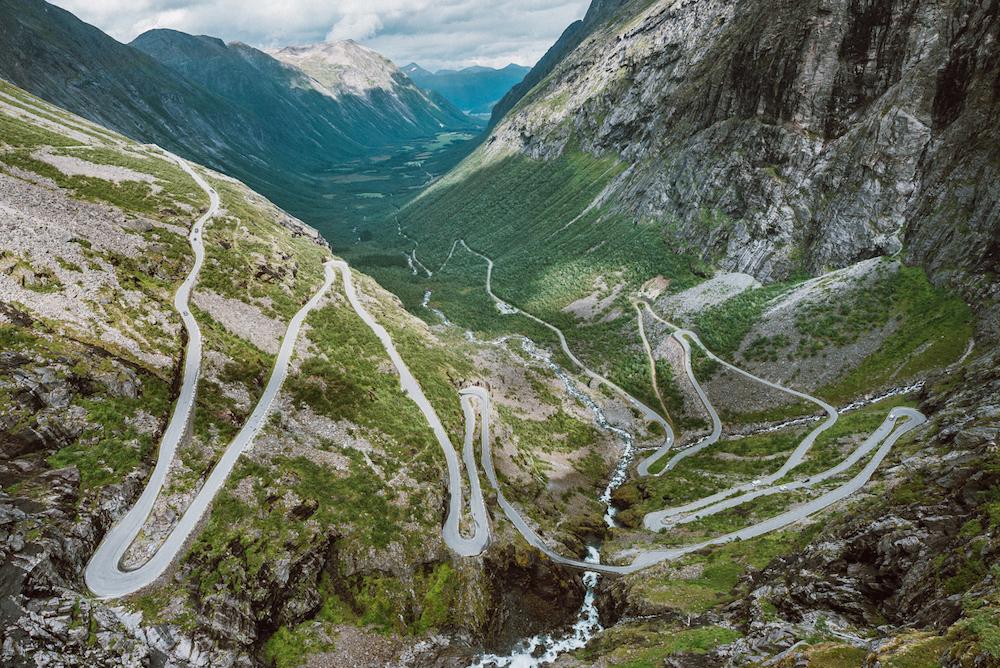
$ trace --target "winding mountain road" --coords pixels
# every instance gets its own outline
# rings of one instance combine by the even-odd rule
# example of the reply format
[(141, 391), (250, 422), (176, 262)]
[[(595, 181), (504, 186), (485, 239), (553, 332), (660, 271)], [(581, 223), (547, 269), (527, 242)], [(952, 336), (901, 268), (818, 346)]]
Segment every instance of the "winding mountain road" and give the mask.
[(461, 556), (476, 556), (484, 550), (490, 539), (489, 523), (472, 451), (470, 426), (466, 425), (465, 462), (470, 483), (471, 497), (471, 512), (475, 526), (474, 534), (470, 537), (463, 536), (460, 529), (460, 521), (463, 506), (462, 483), (458, 457), (446, 431), (435, 410), (424, 394), (419, 384), (396, 349), (389, 333), (368, 312), (361, 303), (354, 285), (350, 268), (345, 261), (335, 260), (332, 264), (341, 271), (346, 295), (350, 304), (356, 313), (380, 340), (399, 376), (402, 390), (418, 407), (431, 428), (445, 455), (449, 480), (449, 509), (443, 529), (443, 538), (447, 546)]
[[(671, 471), (678, 462), (718, 441), (722, 422), (692, 370), (690, 341), (695, 343), (712, 359), (735, 372), (764, 385), (819, 405), (829, 418), (810, 432), (777, 471), (751, 483), (737, 486), (684, 505), (648, 514), (644, 519), (645, 527), (652, 531), (722, 511), (763, 496), (807, 488), (844, 473), (874, 451), (866, 465), (849, 480), (815, 498), (774, 517), (707, 541), (675, 548), (629, 550), (617, 556), (634, 558), (628, 565), (610, 565), (562, 556), (553, 550), (505, 498), (495, 472), (491, 453), (490, 395), (483, 387), (466, 387), (459, 392), (465, 423), (462, 459), (470, 488), (470, 513), (475, 527), (470, 537), (462, 534), (463, 490), (459, 458), (438, 415), (394, 345), (389, 332), (373, 318), (360, 301), (349, 266), (342, 260), (327, 261), (323, 285), (289, 322), (268, 383), (247, 421), (226, 449), (181, 519), (149, 560), (138, 568), (126, 570), (121, 567), (123, 557), (142, 529), (161, 490), (178, 447), (190, 425), (201, 361), (202, 335), (189, 307), (190, 295), (204, 261), (203, 228), (219, 209), (219, 196), (187, 162), (172, 156), (190, 177), (209, 195), (210, 207), (193, 225), (189, 237), (196, 261), (175, 295), (174, 306), (181, 316), (188, 335), (180, 393), (161, 441), (155, 468), (138, 501), (107, 534), (89, 561), (84, 575), (87, 586), (98, 598), (114, 598), (133, 593), (153, 582), (166, 571), (209, 508), (240, 457), (260, 431), (287, 373), (302, 323), (330, 289), (339, 269), (346, 297), (354, 311), (379, 339), (400, 377), (401, 389), (419, 408), (444, 452), (448, 471), (449, 505), (441, 536), (448, 547), (461, 556), (480, 555), (490, 541), (490, 527), (475, 459), (475, 432), (479, 423), (482, 468), (503, 512), (525, 539), (555, 562), (587, 571), (625, 574), (714, 545), (752, 538), (797, 522), (853, 494), (866, 483), (900, 437), (927, 421), (921, 413), (909, 408), (893, 408), (881, 426), (839, 464), (810, 478), (774, 485), (802, 461), (818, 436), (837, 421), (838, 411), (824, 401), (755, 376), (713, 355), (692, 331), (676, 328), (672, 335), (684, 349), (685, 372), (714, 423), (712, 432), (693, 446), (679, 452), (663, 468)], [(460, 239), (454, 242), (442, 270), (458, 245), (487, 262), (485, 289), (502, 313), (517, 313), (555, 332), (563, 352), (587, 376), (621, 395), (646, 420), (660, 425), (666, 434), (662, 446), (638, 465), (639, 475), (649, 475), (649, 468), (672, 449), (675, 435), (668, 421), (613, 382), (587, 367), (573, 354), (561, 329), (497, 297), (492, 290), (493, 259), (476, 251)], [(641, 335), (651, 361), (653, 355), (643, 328)], [(644, 305), (659, 321), (669, 324)]]
[(150, 559), (138, 568), (127, 570), (120, 567), (123, 557), (143, 527), (163, 486), (178, 445), (188, 429), (196, 394), (196, 387), (201, 363), (202, 335), (189, 307), (190, 294), (204, 260), (203, 230), (207, 221), (218, 212), (219, 196), (189, 164), (174, 156), (178, 163), (210, 197), (210, 207), (194, 225), (188, 237), (195, 254), (194, 266), (176, 293), (174, 307), (181, 314), (189, 339), (185, 352), (185, 367), (181, 389), (167, 428), (162, 437), (154, 470), (138, 501), (107, 533), (88, 563), (84, 575), (86, 585), (97, 598), (117, 598), (137, 591), (150, 584), (165, 572), (208, 509), (234, 467), (238, 458), (251, 444), (263, 426), (272, 403), (286, 376), (301, 326), (309, 312), (319, 303), (335, 279), (333, 261), (325, 263), (325, 279), (323, 285), (289, 322), (269, 380), (259, 400), (244, 425), (227, 447), (197, 494), (178, 522)]
[[(494, 469), (490, 444), (490, 394), (482, 387), (467, 387), (460, 391), (466, 426), (466, 465), (470, 478), (474, 478), (474, 459), (469, 453), (470, 437), (476, 430), (471, 423), (478, 417), (480, 424), (482, 465), (487, 478), (505, 515), (528, 542), (555, 562), (583, 570), (614, 574), (631, 573), (665, 560), (672, 560), (707, 547), (756, 537), (800, 521), (855, 493), (867, 483), (899, 438), (927, 421), (919, 411), (903, 407), (893, 408), (882, 424), (853, 452), (837, 465), (803, 480), (774, 485), (804, 460), (818, 436), (836, 423), (839, 413), (833, 406), (817, 398), (758, 377), (723, 360), (707, 349), (694, 332), (676, 327), (656, 314), (645, 304), (653, 317), (673, 328), (672, 335), (684, 349), (685, 372), (713, 422), (712, 432), (696, 444), (677, 453), (664, 467), (664, 471), (672, 470), (678, 462), (717, 442), (722, 434), (721, 419), (694, 374), (691, 364), (691, 342), (697, 344), (708, 357), (732, 371), (763, 385), (816, 404), (826, 412), (827, 419), (807, 434), (777, 471), (752, 482), (727, 489), (685, 505), (649, 513), (644, 518), (645, 528), (656, 533), (672, 523), (672, 518), (685, 522), (728, 509), (762, 496), (809, 488), (846, 472), (874, 450), (874, 455), (852, 478), (819, 496), (768, 519), (705, 541), (675, 548), (626, 550), (618, 558), (634, 558), (628, 565), (606, 565), (562, 556), (552, 549), (504, 496)], [(667, 435), (663, 445), (638, 465), (639, 475), (649, 475), (649, 468), (671, 449), (675, 437), (669, 423), (613, 382), (588, 368), (573, 354), (562, 331), (553, 325), (499, 298), (492, 290), (493, 259), (470, 248), (463, 239), (455, 241), (487, 263), (485, 289), (502, 313), (517, 313), (553, 331), (567, 357), (589, 377), (606, 385), (622, 396), (645, 417), (663, 426)], [(643, 328), (641, 333), (648, 355), (651, 350)]]
[[(475, 420), (478, 412), (481, 437), (481, 458), (485, 475), (495, 492), (498, 504), (508, 519), (528, 543), (540, 550), (552, 561), (581, 570), (620, 575), (632, 573), (663, 561), (674, 560), (710, 546), (720, 545), (737, 540), (747, 540), (785, 527), (808, 517), (853, 494), (865, 485), (898, 439), (926, 421), (922, 414), (910, 408), (893, 408), (885, 422), (892, 427), (887, 430), (879, 430), (868, 439), (873, 443), (881, 442), (881, 446), (864, 468), (848, 481), (816, 498), (776, 516), (748, 526), (742, 529), (701, 542), (674, 548), (631, 550), (620, 553), (619, 557), (634, 557), (628, 565), (608, 565), (563, 556), (550, 547), (505, 497), (499, 484), (492, 461), (489, 417), (491, 413), (489, 392), (480, 387), (468, 387), (461, 390), (463, 410), (467, 421)], [(849, 468), (855, 461), (842, 466), (842, 470)], [(466, 434), (474, 430), (467, 427)]]
[[(691, 348), (683, 332), (674, 332), (672, 337), (679, 342), (684, 352), (684, 368), (689, 381), (692, 385), (710, 418), (713, 426), (711, 432), (697, 443), (678, 451), (655, 476), (673, 470), (680, 461), (697, 453), (718, 441), (721, 435), (722, 428), (721, 421), (717, 412), (694, 375), (691, 363)], [(641, 477), (650, 475), (650, 468), (659, 460), (667, 454), (667, 450), (661, 447), (637, 465), (637, 472)]]
[[(693, 376), (690, 365), (690, 348), (686, 344), (686, 338), (694, 341), (708, 357), (730, 370), (763, 385), (815, 404), (823, 409), (828, 417), (805, 436), (782, 465), (774, 472), (759, 479), (724, 490), (687, 504), (647, 514), (644, 519), (644, 525), (648, 530), (657, 531), (666, 526), (668, 518), (715, 504), (730, 496), (747, 491), (759, 486), (767, 486), (782, 478), (790, 471), (802, 462), (820, 434), (833, 426), (839, 418), (839, 412), (825, 401), (756, 376), (723, 360), (707, 349), (694, 332), (678, 328), (672, 335), (685, 346), (686, 356), (685, 364), (689, 378), (694, 384), (702, 401), (707, 402), (707, 397)], [(684, 457), (689, 456), (717, 441), (720, 434), (713, 430), (714, 440), (706, 439), (697, 445), (681, 452), (668, 463), (671, 468)]]
[(171, 156), (210, 198), (209, 208), (193, 225), (188, 237), (195, 258), (192, 268), (174, 295), (174, 308), (181, 316), (188, 340), (184, 353), (184, 367), (181, 386), (172, 414), (160, 442), (157, 462), (146, 486), (136, 503), (124, 517), (116, 523), (104, 538), (88, 564), (85, 574), (86, 583), (93, 593), (103, 598), (123, 595), (135, 591), (154, 579), (159, 573), (149, 578), (133, 570), (132, 575), (120, 570), (119, 565), (126, 551), (140, 531), (150, 513), (163, 485), (179, 444), (188, 429), (196, 395), (196, 388), (201, 366), (202, 340), (200, 329), (189, 308), (190, 295), (206, 256), (202, 238), (205, 224), (218, 212), (220, 201), (217, 193), (183, 160), (175, 156)]
[(656, 423), (662, 427), (665, 433), (664, 446), (669, 448), (673, 444), (674, 438), (673, 430), (667, 420), (609, 379), (595, 372), (578, 359), (569, 347), (567, 340), (561, 329), (536, 316), (513, 305), (498, 297), (492, 290), (492, 275), (494, 264), (491, 258), (470, 248), (463, 239), (457, 240), (468, 252), (481, 258), (487, 263), (487, 270), (485, 284), (486, 293), (494, 300), (502, 312), (515, 313), (523, 316), (552, 331), (558, 338), (562, 351), (584, 374), (609, 388), (622, 397), (638, 411), (647, 421)]

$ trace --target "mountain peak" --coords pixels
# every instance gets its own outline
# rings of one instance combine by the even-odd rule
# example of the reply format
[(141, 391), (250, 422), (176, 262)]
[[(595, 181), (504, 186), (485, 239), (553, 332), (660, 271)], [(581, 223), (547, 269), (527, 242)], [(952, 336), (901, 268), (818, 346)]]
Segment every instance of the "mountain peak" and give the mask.
[(409, 76), (415, 75), (431, 75), (430, 71), (414, 62), (411, 62), (399, 69), (403, 72)]
[(226, 49), (227, 45), (223, 40), (217, 37), (206, 35), (195, 35), (167, 28), (154, 28), (141, 33), (129, 45), (141, 49), (146, 45), (152, 44), (169, 45), (186, 49), (190, 49), (192, 45), (198, 44), (202, 47), (209, 46), (213, 48)]
[(345, 93), (363, 95), (372, 90), (378, 89), (393, 91), (401, 72), (391, 60), (374, 51), (351, 40), (344, 40), (306, 45), (290, 46), (268, 51), (274, 58), (301, 69), (323, 86), (335, 94)]

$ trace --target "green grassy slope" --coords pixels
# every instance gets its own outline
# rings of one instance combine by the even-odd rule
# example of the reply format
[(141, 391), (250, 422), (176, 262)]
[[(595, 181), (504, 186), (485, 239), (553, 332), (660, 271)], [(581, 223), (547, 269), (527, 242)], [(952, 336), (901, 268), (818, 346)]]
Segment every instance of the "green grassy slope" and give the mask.
[[(696, 284), (694, 259), (669, 253), (658, 224), (611, 213), (599, 206), (588, 207), (624, 167), (613, 158), (596, 158), (572, 149), (556, 160), (545, 162), (512, 156), (476, 170), (469, 170), (430, 190), (401, 210), (395, 220), (383, 222), (373, 240), (342, 251), (362, 269), (398, 294), (411, 311), (429, 315), (419, 307), (425, 290), (432, 290), (432, 305), (443, 310), (455, 324), (488, 336), (517, 331), (545, 341), (552, 335), (517, 316), (501, 316), (483, 292), (486, 263), (459, 247), (443, 272), (437, 272), (457, 239), (464, 239), (472, 249), (494, 258), (493, 289), (498, 296), (564, 329), (576, 353), (643, 397), (655, 402), (635, 326), (635, 314), (628, 299), (647, 279), (663, 275), (674, 289)], [(594, 291), (595, 280), (621, 288), (603, 318), (589, 323), (562, 309)], [(403, 256), (414, 244), (396, 233), (396, 222), (417, 244), (417, 258), (435, 273), (432, 278), (411, 272)]]

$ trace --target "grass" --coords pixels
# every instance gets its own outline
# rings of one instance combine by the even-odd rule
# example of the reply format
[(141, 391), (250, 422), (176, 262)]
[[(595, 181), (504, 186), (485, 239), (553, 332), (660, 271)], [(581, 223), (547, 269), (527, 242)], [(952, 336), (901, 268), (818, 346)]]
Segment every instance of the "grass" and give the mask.
[[(320, 414), (335, 420), (350, 420), (360, 426), (381, 431), (404, 448), (404, 454), (426, 465), (436, 465), (440, 456), (440, 448), (418, 407), (401, 392), (397, 376), (385, 368), (388, 359), (374, 334), (354, 313), (346, 301), (340, 300), (329, 306), (312, 311), (307, 320), (311, 328), (309, 337), (321, 355), (303, 360), (299, 373), (286, 379), (285, 390), (295, 403), (307, 405)], [(462, 420), (458, 398), (454, 397), (454, 409), (458, 420)], [(455, 422), (456, 416), (451, 414), (450, 421)]]
[(787, 283), (777, 283), (771, 285), (742, 292), (717, 305), (701, 311), (694, 317), (694, 326), (700, 338), (707, 348), (720, 357), (729, 359), (738, 350), (745, 337), (759, 320), (769, 302), (789, 290), (793, 284)]
[(82, 489), (96, 489), (119, 481), (149, 459), (155, 449), (154, 435), (140, 433), (128, 423), (128, 419), (142, 409), (156, 416), (164, 415), (169, 411), (168, 387), (158, 379), (144, 378), (142, 392), (138, 398), (109, 397), (79, 400), (78, 404), (85, 409), (89, 426), (75, 442), (60, 449), (47, 459), (48, 464), (54, 468), (76, 466), (80, 472)]
[[(648, 512), (689, 502), (733, 485), (746, 482), (777, 470), (787, 456), (816, 424), (789, 430), (757, 434), (743, 438), (722, 440), (698, 454), (681, 461), (674, 470), (662, 476), (632, 483), (645, 491), (639, 503), (623, 514), (630, 524), (638, 525), (640, 518)], [(819, 436), (803, 462), (775, 484), (810, 476), (834, 466), (882, 423), (891, 408), (898, 406), (912, 406), (913, 402), (904, 396), (896, 396), (842, 415), (838, 421)], [(760, 497), (746, 504), (687, 524), (667, 537), (668, 542), (683, 544), (702, 538), (730, 532), (766, 517), (779, 514), (803, 495), (788, 493)], [(725, 458), (722, 454), (735, 455), (742, 459)], [(856, 468), (844, 473), (850, 476)], [(864, 458), (857, 466), (864, 466)]]
[[(126, 140), (123, 136), (74, 115), (58, 107), (51, 105), (43, 100), (5, 81), (0, 81), (0, 91), (14, 99), (4, 99), (4, 103), (28, 112), (35, 116), (100, 141), (121, 141)], [(76, 141), (64, 136), (67, 141)]]
[[(402, 537), (406, 509), (390, 503), (386, 491), (386, 483), (367, 465), (359, 452), (349, 449), (342, 451), (350, 463), (347, 473), (337, 472), (303, 457), (277, 457), (267, 465), (244, 459), (237, 465), (224, 490), (215, 500), (206, 526), (182, 560), (191, 567), (190, 578), (205, 597), (220, 588), (238, 592), (264, 580), (263, 573), (284, 553), (299, 555), (312, 548), (313, 530), (303, 530), (303, 519), (294, 520), (294, 512), (306, 515), (313, 525), (335, 527), (366, 545), (381, 549)], [(251, 482), (252, 498), (248, 502), (231, 492), (244, 478)], [(291, 509), (279, 502), (289, 492), (303, 502)]]
[[(150, 184), (143, 181), (125, 181), (115, 182), (96, 177), (79, 175), (67, 176), (48, 163), (33, 157), (31, 149), (17, 148), (0, 154), (0, 162), (47, 178), (71, 192), (76, 198), (110, 204), (130, 213), (139, 214), (182, 224), (189, 222), (190, 214), (177, 211), (175, 199), (165, 191), (157, 193)], [(170, 167), (163, 160), (161, 171), (169, 171)], [(179, 167), (174, 168), (183, 175)], [(109, 150), (102, 155), (112, 154)]]
[(395, 228), (386, 228), (381, 223), (421, 191), (432, 177), (444, 174), (469, 153), (477, 143), (474, 134), (461, 132), (443, 132), (431, 136), (381, 148), (378, 155), (363, 156), (357, 159), (341, 160), (337, 166), (313, 177), (308, 187), (281, 188), (278, 184), (261, 191), (276, 203), (316, 228), (340, 251), (351, 248), (359, 240), (383, 243), (395, 237)]
[[(130, 423), (140, 410), (157, 417), (166, 416), (170, 407), (169, 385), (166, 381), (138, 367), (132, 368), (140, 382), (137, 398), (111, 394), (95, 377), (119, 374), (115, 359), (104, 350), (64, 337), (62, 332), (53, 331), (45, 321), (36, 321), (32, 331), (13, 325), (0, 325), (0, 345), (6, 352), (20, 352), (51, 366), (70, 391), (69, 403), (83, 411), (87, 423), (79, 437), (47, 456), (47, 464), (53, 468), (75, 466), (80, 470), (82, 491), (88, 492), (116, 482), (148, 460), (155, 447), (154, 435), (141, 433)], [(0, 411), (10, 430), (16, 433), (19, 427), (32, 428), (37, 417), (33, 410), (17, 415), (10, 407), (16, 403), (0, 389)]]
[(902, 643), (894, 646), (886, 653), (879, 656), (880, 664), (886, 668), (931, 668), (941, 665), (941, 658), (951, 644), (946, 638), (927, 633), (917, 632), (901, 638)]
[(162, 191), (156, 196), (170, 201), (172, 209), (190, 207), (194, 210), (202, 209), (206, 204), (206, 195), (190, 176), (171, 159), (159, 155), (116, 147), (73, 147), (54, 150), (55, 155), (69, 156), (95, 164), (121, 167), (154, 177), (157, 185)]
[(832, 642), (823, 642), (807, 648), (794, 656), (805, 655), (808, 659), (808, 665), (812, 668), (857, 668), (864, 665), (864, 661), (868, 653), (865, 649), (849, 645)]
[(750, 569), (761, 569), (773, 559), (803, 546), (822, 528), (819, 524), (812, 524), (800, 529), (786, 529), (748, 540), (729, 543), (701, 553), (690, 554), (670, 564), (672, 568), (683, 572), (693, 565), (701, 566), (696, 575), (683, 578), (673, 575), (664, 578), (643, 576), (638, 577), (632, 589), (634, 595), (654, 606), (666, 607), (684, 614), (698, 615), (734, 600), (734, 591), (741, 577)]
[(33, 260), (31, 254), (17, 255), (7, 250), (1, 250), (0, 255), (0, 273), (15, 277), (23, 288), (41, 294), (46, 294), (61, 291), (64, 286), (50, 269)]
[[(820, 393), (828, 399), (839, 400), (856, 396), (871, 388), (911, 378), (926, 370), (943, 367), (960, 358), (973, 334), (974, 318), (971, 309), (957, 297), (944, 290), (931, 285), (922, 269), (903, 266), (894, 274), (877, 282), (874, 292), (881, 302), (892, 306), (885, 317), (894, 319), (897, 325), (894, 331), (881, 343), (880, 347), (843, 378), (821, 389)], [(877, 326), (880, 320), (874, 320), (871, 326)]]
[(532, 453), (543, 452), (547, 453), (558, 452), (571, 453), (590, 446), (600, 437), (600, 433), (592, 423), (582, 421), (569, 415), (560, 405), (554, 414), (542, 420), (521, 419), (510, 410), (500, 406), (504, 425), (513, 428), (518, 440), (518, 448)]
[[(472, 248), (493, 257), (496, 262), (493, 279), (494, 290), (501, 298), (562, 328), (574, 352), (593, 367), (601, 369), (653, 406), (655, 400), (627, 294), (655, 275), (665, 275), (677, 290), (699, 281), (690, 268), (693, 259), (670, 252), (657, 222), (630, 218), (596, 208), (584, 214), (584, 209), (624, 167), (611, 158), (597, 158), (571, 149), (558, 159), (546, 163), (516, 156), (467, 174), (463, 181), (435, 187), (399, 212), (398, 221), (410, 236), (418, 239), (417, 255), (432, 271), (441, 266), (457, 238), (464, 238)], [(418, 313), (425, 288), (433, 291), (432, 305), (443, 310), (457, 326), (490, 336), (520, 332), (553, 349), (551, 334), (517, 316), (501, 316), (483, 291), (485, 262), (458, 249), (445, 270), (428, 279), (422, 273), (414, 277), (404, 265), (385, 262), (363, 265), (364, 259), (409, 251), (413, 243), (396, 236), (395, 220), (387, 220), (373, 242), (344, 250), (345, 255), (398, 295), (412, 312)], [(625, 285), (619, 300), (608, 309), (619, 314), (607, 322), (587, 323), (562, 310), (567, 304), (589, 294), (598, 278)]]
[(457, 598), (461, 595), (462, 584), (455, 571), (448, 563), (441, 563), (436, 565), (429, 578), (429, 585), (424, 596), (420, 616), (416, 624), (416, 631), (422, 633), (432, 629), (442, 629), (460, 620), (454, 618), (453, 612)]
[[(634, 511), (639, 514), (666, 507), (683, 504), (715, 492), (737, 481), (749, 480), (777, 469), (781, 465), (782, 458), (765, 459), (772, 455), (782, 455), (792, 450), (805, 432), (800, 428), (733, 439), (723, 439), (699, 453), (681, 460), (673, 470), (660, 476), (648, 478), (636, 484), (642, 485), (646, 492), (646, 500)], [(665, 456), (651, 468), (652, 474), (662, 470), (671, 456)], [(719, 456), (724, 453), (737, 456), (746, 459), (727, 459)]]
[(330, 257), (326, 248), (280, 224), (283, 214), (262, 200), (252, 202), (248, 198), (249, 191), (229, 181), (211, 178), (210, 183), (218, 192), (227, 215), (214, 218), (205, 228), (207, 259), (199, 277), (199, 289), (214, 291), (223, 296), (256, 305), (268, 316), (285, 321), (289, 320), (313, 294), (323, 282), (323, 262)]
[[(24, 120), (19, 119), (7, 114), (0, 114), (0, 135), (2, 142), (8, 146), (21, 149), (45, 146), (81, 146), (79, 141)], [(0, 162), (4, 154), (0, 153)], [(0, 86), (6, 88), (1, 81)]]
[(317, 613), (297, 624), (280, 626), (265, 642), (262, 653), (264, 660), (275, 666), (292, 668), (304, 664), (310, 654), (334, 649), (336, 642), (329, 639), (336, 634), (336, 626), (347, 624), (364, 627), (383, 634), (418, 635), (449, 628), (462, 622), (456, 611), (465, 583), (449, 562), (438, 562), (428, 569), (417, 568), (410, 586), (404, 586), (399, 579), (389, 574), (375, 573), (344, 578), (325, 571), (317, 587), (322, 601)]
[(737, 630), (713, 625), (689, 627), (657, 627), (650, 624), (633, 624), (614, 627), (602, 633), (596, 641), (573, 655), (579, 660), (594, 663), (600, 658), (605, 665), (621, 668), (654, 668), (665, 665), (664, 661), (667, 657), (686, 654), (703, 655), (722, 645), (730, 643), (742, 636)]
[(979, 599), (968, 597), (963, 600), (964, 614), (949, 630), (947, 637), (954, 642), (959, 654), (968, 654), (981, 653), (1000, 661), (1000, 608), (997, 604), (996, 597), (994, 596), (989, 599)]
[(877, 429), (885, 419), (892, 408), (901, 406), (916, 407), (916, 402), (906, 395), (897, 395), (847, 413), (842, 413), (838, 421), (819, 436), (803, 462), (779, 482), (783, 482), (821, 472), (833, 466), (843, 459), (861, 440)]

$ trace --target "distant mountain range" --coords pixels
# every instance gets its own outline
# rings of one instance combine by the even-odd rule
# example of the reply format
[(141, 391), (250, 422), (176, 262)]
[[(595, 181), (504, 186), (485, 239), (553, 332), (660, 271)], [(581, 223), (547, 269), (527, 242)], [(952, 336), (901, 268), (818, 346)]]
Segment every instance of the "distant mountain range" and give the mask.
[(154, 143), (235, 176), (292, 210), (316, 197), (316, 179), (349, 161), (370, 155), (391, 144), (434, 135), (444, 130), (473, 130), (480, 125), (438, 95), (421, 90), (385, 57), (352, 42), (283, 49), (272, 55), (240, 43), (227, 44), (216, 38), (168, 30), (153, 30), (124, 45), (65, 11), (40, 0), (0, 0), (0, 77), (87, 118), (143, 142)]
[(432, 73), (413, 62), (400, 69), (419, 86), (439, 94), (467, 114), (485, 117), (489, 116), (495, 104), (501, 99), (529, 73), (531, 68), (515, 64), (510, 64), (500, 69), (478, 66), (474, 66), (457, 70), (441, 70)]

